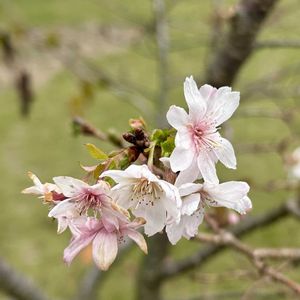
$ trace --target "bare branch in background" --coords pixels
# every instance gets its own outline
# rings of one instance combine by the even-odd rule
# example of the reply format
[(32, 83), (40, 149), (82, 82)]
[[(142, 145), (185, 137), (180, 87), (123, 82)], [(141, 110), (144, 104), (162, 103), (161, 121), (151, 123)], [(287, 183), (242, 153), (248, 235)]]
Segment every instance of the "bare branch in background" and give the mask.
[[(297, 200), (290, 200), (285, 203), (281, 205), (276, 208), (270, 210), (257, 216), (250, 216), (246, 218), (236, 225), (228, 230), (237, 237), (241, 237), (258, 229), (276, 222), (281, 219), (286, 217), (289, 215), (299, 211), (299, 205)], [(175, 262), (170, 262), (166, 263), (161, 274), (161, 280), (163, 280), (176, 276), (183, 274), (183, 273), (199, 267), (206, 263), (217, 254), (225, 249), (224, 245), (210, 245), (205, 247), (193, 255), (185, 259)]]
[(284, 285), (294, 292), (295, 294), (300, 295), (300, 284), (292, 280), (274, 268), (270, 266), (263, 261), (261, 256), (256, 255), (256, 251), (246, 244), (237, 239), (232, 233), (223, 229), (219, 228), (217, 224), (214, 219), (205, 218), (210, 226), (216, 234), (199, 233), (195, 239), (204, 242), (231, 247), (240, 253), (246, 256), (257, 270), (261, 276), (265, 276), (269, 277), (272, 281), (278, 282)]
[(165, 110), (167, 98), (169, 87), (169, 70), (168, 72), (169, 65), (168, 61), (169, 51), (169, 32), (165, 4), (165, 0), (153, 0), (153, 8), (155, 20), (156, 34), (156, 40), (158, 51), (158, 58), (157, 62), (158, 66), (158, 75), (159, 91), (158, 98), (156, 102), (156, 121), (159, 126), (164, 126), (163, 122), (165, 114)]
[(211, 63), (208, 65), (207, 72), (206, 81), (212, 85), (218, 87), (226, 85), (232, 85), (240, 69), (252, 52), (254, 48), (256, 38), (261, 26), (271, 11), (277, 0), (243, 0), (238, 3), (232, 16), (230, 19), (230, 28), (224, 39), (220, 38), (219, 46), (213, 54)]
[(277, 248), (279, 249), (271, 248), (256, 248), (258, 249), (254, 249), (254, 254), (256, 257), (263, 258), (280, 259), (299, 260), (300, 258), (300, 249), (298, 248)]
[(75, 133), (79, 133), (83, 135), (92, 136), (102, 141), (108, 142), (109, 143), (120, 148), (124, 147), (124, 142), (122, 138), (117, 135), (113, 132), (109, 132), (105, 133), (101, 131), (92, 125), (82, 118), (80, 117), (74, 117), (73, 120), (73, 124), (75, 128)]
[(255, 46), (257, 49), (261, 49), (272, 48), (272, 49), (277, 48), (287, 48), (296, 49), (300, 48), (300, 40), (267, 40), (265, 41), (258, 41), (255, 45)]
[(49, 298), (41, 291), (39, 287), (35, 286), (33, 282), (32, 282), (21, 274), (16, 271), (9, 265), (5, 261), (0, 258), (0, 289), (15, 299), (24, 300), (48, 300)]
[(6, 32), (0, 32), (0, 42), (2, 47), (4, 59), (8, 69), (10, 73), (12, 73), (15, 83), (15, 87), (17, 92), (19, 96), (20, 106), (20, 111), (22, 116), (26, 117), (29, 115), (31, 104), (34, 98), (33, 96), (32, 83), (32, 79), (30, 74), (25, 68), (21, 66), (17, 59), (17, 51), (14, 46), (10, 34)]

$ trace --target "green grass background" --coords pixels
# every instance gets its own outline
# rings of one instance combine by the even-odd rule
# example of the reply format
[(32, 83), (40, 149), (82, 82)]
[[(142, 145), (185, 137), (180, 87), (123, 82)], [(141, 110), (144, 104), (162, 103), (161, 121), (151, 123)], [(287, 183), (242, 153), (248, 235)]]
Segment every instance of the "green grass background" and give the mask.
[[(56, 224), (46, 217), (48, 209), (33, 197), (21, 195), (19, 191), (32, 184), (26, 176), (27, 169), (38, 174), (42, 181), (50, 181), (53, 176), (64, 175), (79, 177), (83, 176), (78, 163), (92, 163), (82, 144), (92, 142), (107, 150), (108, 147), (89, 138), (73, 136), (70, 121), (69, 101), (78, 92), (78, 82), (71, 73), (66, 70), (56, 75), (35, 91), (35, 99), (29, 119), (20, 118), (17, 95), (12, 87), (3, 85), (0, 90), (0, 206), (0, 255), (20, 271), (28, 275), (52, 297), (60, 299), (68, 299), (76, 293), (80, 279), (89, 267), (78, 257), (69, 269), (62, 263), (62, 253), (70, 237), (68, 233), (56, 236)], [(152, 17), (151, 2), (144, 0), (122, 1), (90, 0), (53, 0), (49, 1), (31, 0), (0, 0), (0, 28), (11, 30), (18, 28), (42, 28), (51, 30), (63, 27), (79, 27), (88, 22), (96, 22), (102, 25), (142, 27), (151, 25)], [(185, 76), (192, 74), (202, 77), (207, 60), (212, 6), (210, 1), (179, 1), (170, 9), (169, 19), (172, 50), (170, 54), (171, 91), (168, 102), (183, 105), (182, 83)], [(241, 91), (241, 105), (239, 110), (258, 109), (262, 112), (276, 112), (281, 107), (300, 107), (300, 100), (289, 96), (292, 89), (299, 85), (299, 72), (294, 71), (283, 77), (266, 83), (269, 87), (278, 89), (279, 93), (273, 97), (266, 97), (258, 90), (252, 91), (250, 99), (243, 101), (243, 92), (253, 82), (278, 72), (282, 69), (300, 66), (299, 49), (267, 49), (257, 51), (249, 60), (243, 69), (234, 88)], [(155, 44), (151, 34), (145, 34), (138, 42), (118, 53), (104, 56), (95, 54), (92, 61), (104, 71), (116, 78), (125, 77), (126, 81), (147, 89), (147, 94), (152, 93), (154, 98), (159, 85), (155, 57)], [(247, 260), (231, 251), (227, 251), (201, 269), (185, 276), (173, 279), (164, 286), (164, 295), (170, 299), (186, 299), (190, 296), (216, 292), (244, 291), (253, 286), (254, 281), (246, 278), (227, 278), (218, 282), (204, 282), (197, 278), (203, 274), (217, 273), (222, 274), (237, 269), (251, 269)], [(221, 180), (247, 179), (250, 183), (262, 185), (272, 179), (284, 179), (286, 175), (281, 159), (276, 153), (238, 153), (238, 171), (229, 171), (219, 166)], [(105, 89), (98, 89), (94, 98), (85, 108), (84, 116), (101, 129), (113, 128), (120, 133), (126, 129), (129, 117), (138, 117), (141, 113)], [(229, 123), (234, 128), (233, 143), (266, 142), (275, 142), (290, 136), (289, 128), (280, 119), (252, 117), (242, 118), (238, 112)], [(259, 39), (297, 39), (300, 35), (298, 0), (286, 0), (279, 3), (261, 34)], [(135, 249), (111, 274), (99, 293), (106, 299), (132, 299), (134, 294), (134, 279), (141, 254)], [(295, 220), (288, 219), (249, 235), (246, 240), (254, 246), (278, 246), (293, 247), (300, 246), (299, 225)], [(254, 187), (250, 194), (254, 206), (253, 215), (275, 206), (289, 197), (290, 193), (283, 191), (268, 193)], [(172, 251), (174, 257), (182, 258), (194, 252), (201, 246), (182, 240)], [(297, 266), (289, 275), (300, 281), (300, 271)], [(258, 285), (261, 294), (273, 285), (263, 283)], [(299, 134), (300, 117), (291, 126)], [(153, 124), (153, 114), (143, 115), (149, 124)], [(281, 296), (277, 299), (293, 299), (293, 295)], [(222, 1), (226, 7), (235, 1)], [(4, 295), (0, 294), (0, 299), (9, 299)], [(237, 296), (227, 299), (241, 299)]]

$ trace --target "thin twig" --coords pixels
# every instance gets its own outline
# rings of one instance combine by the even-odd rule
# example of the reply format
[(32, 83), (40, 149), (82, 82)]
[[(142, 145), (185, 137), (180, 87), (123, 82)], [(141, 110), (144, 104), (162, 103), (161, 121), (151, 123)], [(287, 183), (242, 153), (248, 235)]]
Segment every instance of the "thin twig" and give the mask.
[(217, 234), (209, 234), (199, 233), (195, 239), (201, 241), (212, 243), (218, 245), (228, 246), (233, 248), (247, 257), (255, 267), (262, 276), (266, 276), (270, 277), (273, 281), (278, 282), (284, 285), (290, 289), (299, 296), (300, 294), (300, 285), (264, 262), (260, 256), (255, 255), (255, 250), (254, 250), (246, 244), (237, 239), (231, 232), (221, 229), (217, 229), (214, 225), (213, 227)]

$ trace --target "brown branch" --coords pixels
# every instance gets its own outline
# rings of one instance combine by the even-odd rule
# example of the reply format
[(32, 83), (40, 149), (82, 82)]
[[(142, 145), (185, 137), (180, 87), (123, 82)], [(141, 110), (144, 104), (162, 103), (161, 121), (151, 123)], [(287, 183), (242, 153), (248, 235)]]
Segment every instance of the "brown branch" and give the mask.
[(211, 62), (208, 67), (206, 81), (212, 85), (218, 87), (226, 85), (232, 85), (240, 69), (252, 52), (255, 47), (255, 40), (260, 29), (264, 21), (271, 11), (277, 0), (241, 0), (237, 6), (233, 15), (230, 20), (230, 29), (223, 39), (220, 38), (220, 47), (214, 54)]
[(290, 289), (299, 296), (300, 294), (300, 284), (290, 279), (286, 276), (267, 264), (262, 260), (260, 256), (256, 255), (256, 252), (250, 247), (246, 244), (240, 241), (230, 232), (223, 230), (215, 230), (218, 233), (214, 235), (201, 233), (196, 236), (196, 240), (204, 242), (208, 242), (213, 244), (218, 245), (228, 246), (236, 250), (240, 253), (246, 256), (258, 271), (261, 276), (266, 276), (272, 279), (273, 281), (278, 282), (284, 285)]
[[(295, 200), (291, 200), (267, 212), (257, 216), (251, 216), (247, 217), (242, 221), (228, 230), (237, 237), (241, 237), (247, 234), (252, 232), (258, 228), (263, 228), (261, 227), (267, 226), (287, 216), (292, 212), (299, 211), (299, 203)], [(165, 280), (199, 267), (206, 263), (217, 254), (226, 248), (224, 245), (208, 245), (193, 255), (189, 257), (176, 262), (169, 262), (165, 264), (160, 275), (160, 280)]]
[(46, 300), (48, 299), (38, 287), (33, 284), (30, 280), (23, 275), (19, 273), (15, 270), (2, 259), (0, 257), (0, 289), (9, 295), (16, 299), (25, 300)]
[(270, 40), (266, 41), (258, 41), (255, 45), (256, 48), (259, 49), (263, 49), (270, 48), (274, 49), (279, 48), (287, 48), (296, 49), (300, 48), (300, 41), (294, 40)]
[(258, 249), (254, 249), (254, 255), (257, 257), (262, 258), (281, 259), (299, 260), (300, 258), (300, 249), (298, 248), (280, 248), (276, 249), (272, 248), (256, 248)]
[(124, 147), (124, 143), (122, 139), (118, 136), (112, 132), (105, 133), (101, 131), (92, 125), (82, 118), (80, 117), (74, 117), (73, 119), (73, 123), (75, 131), (75, 133), (79, 133), (83, 135), (92, 136), (102, 141), (108, 142), (115, 146), (119, 148), (123, 148)]

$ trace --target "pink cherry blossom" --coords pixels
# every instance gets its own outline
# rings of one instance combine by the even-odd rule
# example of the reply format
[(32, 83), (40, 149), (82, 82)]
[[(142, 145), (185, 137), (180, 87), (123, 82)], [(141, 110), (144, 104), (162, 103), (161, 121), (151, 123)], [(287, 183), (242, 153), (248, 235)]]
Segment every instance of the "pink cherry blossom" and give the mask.
[(71, 220), (78, 217), (83, 214), (88, 214), (90, 210), (93, 215), (100, 213), (103, 208), (110, 208), (112, 201), (110, 195), (110, 187), (108, 183), (101, 181), (91, 186), (80, 180), (71, 177), (61, 176), (59, 177), (54, 177), (53, 179), (57, 186), (59, 187), (66, 199), (57, 203), (48, 214), (49, 217), (56, 218), (58, 221), (58, 233), (63, 232), (70, 224)]
[(175, 142), (176, 146), (170, 157), (171, 168), (175, 172), (181, 171), (177, 180), (178, 185), (187, 182), (192, 182), (200, 176), (202, 176), (206, 182), (214, 183), (218, 183), (215, 164), (219, 159), (227, 168), (236, 168), (236, 160), (233, 148), (230, 142), (226, 139), (221, 137), (218, 131), (220, 125), (232, 116), (239, 104), (239, 92), (234, 92), (228, 87), (223, 87), (216, 89), (209, 85), (205, 85), (198, 89), (196, 84), (192, 77), (185, 79), (184, 86), (184, 93), (189, 109), (189, 115), (183, 108), (173, 105), (171, 106), (167, 114), (167, 119), (170, 125), (174, 127), (177, 131)]
[(219, 184), (210, 184), (206, 183), (202, 184), (186, 183), (179, 187), (179, 192), (183, 202), (181, 210), (181, 218), (179, 223), (172, 222), (166, 226), (166, 231), (169, 239), (172, 244), (176, 244), (182, 236), (188, 239), (196, 235), (199, 227), (203, 220), (205, 206), (218, 207), (224, 207), (233, 209), (239, 213), (244, 214), (253, 207), (251, 201), (247, 195), (249, 191), (249, 186), (246, 182), (231, 181)]
[(116, 201), (118, 204), (126, 209), (131, 209), (132, 213), (137, 217), (141, 217), (146, 220), (145, 229), (145, 233), (150, 236), (158, 232), (162, 231), (167, 222), (167, 219), (172, 219), (175, 223), (180, 221), (180, 213), (181, 201), (178, 190), (175, 186), (165, 181), (160, 179), (152, 173), (146, 165), (131, 165), (125, 171), (113, 170), (107, 171), (102, 173), (102, 177), (107, 176), (119, 183), (111, 189), (115, 192)]
[(92, 252), (94, 261), (101, 270), (107, 270), (116, 258), (119, 245), (123, 243), (125, 238), (129, 237), (131, 239), (141, 248), (143, 252), (147, 254), (147, 246), (143, 235), (136, 230), (145, 222), (141, 219), (135, 219), (132, 223), (120, 213), (109, 211), (104, 213), (100, 220), (93, 217), (82, 217), (73, 221), (73, 237), (69, 245), (64, 252), (64, 261), (68, 264), (70, 264), (76, 255), (83, 249), (92, 243)]

